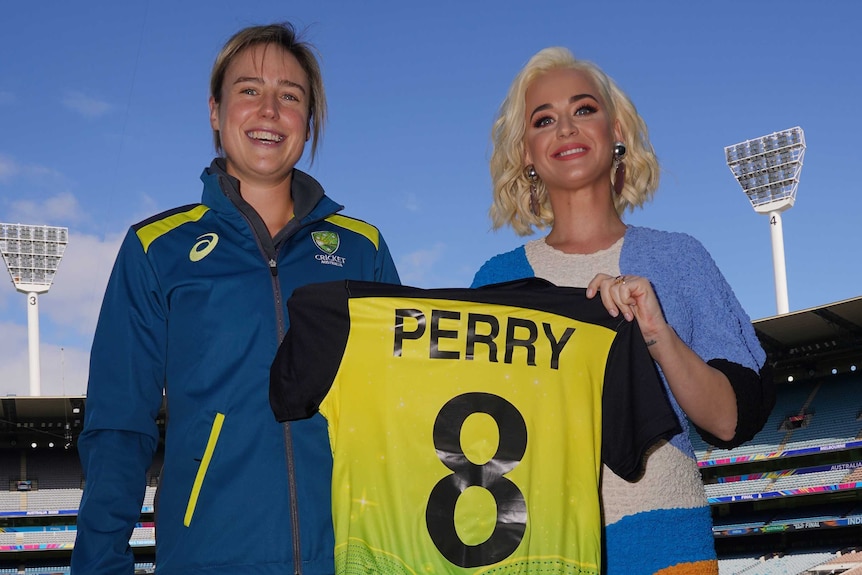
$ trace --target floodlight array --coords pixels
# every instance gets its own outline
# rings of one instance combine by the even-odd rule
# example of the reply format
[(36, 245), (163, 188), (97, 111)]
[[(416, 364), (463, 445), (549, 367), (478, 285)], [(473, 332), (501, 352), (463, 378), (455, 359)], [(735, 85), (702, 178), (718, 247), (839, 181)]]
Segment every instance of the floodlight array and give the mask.
[(16, 288), (31, 291), (46, 291), (51, 285), (68, 241), (68, 228), (57, 227), (0, 223), (0, 250)]
[(727, 164), (756, 211), (763, 213), (790, 208), (794, 204), (806, 146), (803, 129), (796, 127), (725, 147), (725, 152)]

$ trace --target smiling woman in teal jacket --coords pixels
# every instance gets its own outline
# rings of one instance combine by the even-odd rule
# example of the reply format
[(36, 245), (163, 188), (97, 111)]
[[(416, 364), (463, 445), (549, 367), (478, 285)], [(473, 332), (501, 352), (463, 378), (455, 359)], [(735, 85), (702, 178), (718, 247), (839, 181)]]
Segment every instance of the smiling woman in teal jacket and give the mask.
[(134, 559), (128, 543), (142, 506), (146, 474), (158, 445), (157, 415), (164, 396), (167, 404), (164, 455), (156, 502), (156, 562), (159, 575), (333, 573), (333, 541), (329, 494), (331, 459), (325, 422), (321, 416), (288, 424), (276, 423), (268, 406), (269, 367), (287, 326), (286, 300), (297, 286), (320, 281), (356, 279), (398, 283), (398, 275), (383, 238), (374, 226), (338, 213), (343, 207), (327, 197), (319, 183), (294, 167), (310, 138), (313, 158), (324, 122), (326, 107), (320, 71), (311, 46), (298, 40), (290, 24), (246, 28), (230, 38), (215, 62), (211, 79), (210, 118), (217, 148), (222, 154), (201, 175), (204, 187), (202, 202), (170, 210), (132, 226), (123, 242), (105, 294), (92, 349), (84, 428), (78, 446), (86, 481), (77, 523), (78, 534), (72, 557), (73, 574), (133, 574)]
[(627, 482), (605, 466), (602, 473), (601, 492), (605, 551), (604, 572), (608, 575), (718, 575), (710, 512), (688, 434), (690, 422), (706, 440), (720, 447), (736, 446), (752, 437), (762, 427), (774, 403), (772, 380), (764, 371), (766, 358), (748, 317), (707, 251), (692, 236), (624, 225), (621, 214), (648, 201), (658, 185), (658, 163), (648, 138), (646, 125), (627, 96), (597, 65), (575, 59), (565, 48), (548, 48), (536, 54), (516, 76), (494, 125), (491, 170), (494, 192), (491, 214), (495, 228), (507, 224), (524, 236), (537, 228), (551, 228), (547, 236), (488, 260), (475, 275), (474, 286), (536, 276), (564, 286), (584, 287), (588, 298), (598, 297), (612, 316), (636, 322), (660, 373), (683, 432), (648, 452), (642, 477)]

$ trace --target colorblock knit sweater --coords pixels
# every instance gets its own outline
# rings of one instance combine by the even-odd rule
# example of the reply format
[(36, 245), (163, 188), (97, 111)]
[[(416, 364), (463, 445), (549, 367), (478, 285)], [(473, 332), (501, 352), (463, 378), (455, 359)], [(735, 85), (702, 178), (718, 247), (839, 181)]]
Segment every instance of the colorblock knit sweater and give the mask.
[[(689, 347), (711, 365), (730, 362), (748, 376), (740, 378), (729, 377), (737, 397), (739, 423), (735, 439), (725, 443), (698, 429), (706, 440), (723, 447), (742, 444), (761, 428), (774, 400), (756, 377), (766, 359), (749, 319), (706, 249), (689, 235), (629, 226), (622, 241), (607, 250), (586, 256), (561, 253), (538, 240), (488, 260), (476, 274), (473, 287), (531, 276), (542, 277), (557, 284), (583, 287), (597, 273), (636, 275), (650, 279), (669, 324)], [(710, 512), (688, 434), (690, 423), (664, 382), (683, 432), (649, 452), (643, 477), (629, 483), (603, 468), (601, 495), (605, 529), (606, 575), (714, 575), (718, 573)]]

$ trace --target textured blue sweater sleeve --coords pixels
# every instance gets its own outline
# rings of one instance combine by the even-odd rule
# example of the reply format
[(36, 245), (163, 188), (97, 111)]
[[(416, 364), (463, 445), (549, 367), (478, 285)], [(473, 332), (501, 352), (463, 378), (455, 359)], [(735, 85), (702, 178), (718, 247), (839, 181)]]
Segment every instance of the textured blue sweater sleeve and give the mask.
[(629, 227), (620, 260), (621, 273), (638, 275), (648, 278), (653, 285), (667, 320), (683, 341), (705, 361), (718, 358), (733, 362), (758, 371), (765, 361), (765, 355), (754, 331), (751, 321), (710, 255), (700, 242), (687, 234), (652, 230), (647, 228)]
[(527, 259), (525, 250), (522, 246), (511, 251), (494, 256), (483, 264), (474, 277), (471, 287), (474, 288), (496, 283), (531, 277), (535, 275)]
[(689, 346), (706, 361), (716, 358), (725, 359), (757, 371), (763, 366), (766, 356), (755, 334), (750, 318), (741, 306), (732, 289), (705, 248), (694, 238), (679, 234), (685, 241), (680, 252), (689, 255), (683, 260), (687, 273), (683, 275), (686, 279), (694, 313), (690, 314), (694, 325)]
[(92, 347), (84, 426), (78, 446), (86, 483), (77, 521), (77, 537), (72, 557), (72, 573), (89, 575), (133, 573), (133, 557), (128, 544), (135, 523), (139, 520), (145, 487), (147, 469), (151, 463), (159, 437), (156, 419), (162, 402), (166, 357), (166, 318), (157, 280), (135, 231), (130, 231), (123, 243), (106, 290)]
[(698, 265), (703, 272), (699, 288), (704, 292), (696, 301), (703, 309), (693, 315), (694, 327), (691, 348), (713, 367), (723, 372), (733, 388), (737, 404), (737, 424), (735, 436), (730, 441), (724, 441), (700, 428), (695, 426), (702, 438), (713, 445), (729, 449), (748, 441), (761, 430), (775, 403), (774, 386), (770, 371), (765, 366), (766, 356), (757, 338), (750, 319), (735, 296), (730, 286), (706, 250), (699, 242), (693, 240), (688, 249), (702, 262)]
[(698, 428), (700, 435), (710, 443), (724, 447), (739, 445), (761, 429), (774, 404), (774, 389), (770, 375), (764, 369), (766, 357), (747, 314), (709, 253), (699, 241), (687, 234), (657, 231), (646, 228), (629, 227), (620, 260), (621, 272), (647, 277), (653, 285), (667, 320), (682, 340), (701, 358), (726, 374), (736, 395), (738, 419), (736, 436), (726, 443)]

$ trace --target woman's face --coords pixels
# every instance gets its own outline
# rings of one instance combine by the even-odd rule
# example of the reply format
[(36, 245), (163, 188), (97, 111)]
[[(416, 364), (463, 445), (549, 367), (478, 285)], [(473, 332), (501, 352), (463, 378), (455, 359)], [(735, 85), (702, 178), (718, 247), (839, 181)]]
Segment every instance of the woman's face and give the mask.
[(594, 81), (586, 72), (570, 69), (556, 69), (541, 75), (530, 84), (525, 95), (525, 165), (533, 164), (537, 173), (550, 191), (583, 188), (597, 183), (610, 189), (610, 169), (613, 159), (613, 142), (620, 137), (619, 128), (612, 123), (606, 106)]
[(311, 95), (308, 77), (295, 57), (277, 44), (263, 44), (249, 47), (237, 54), (228, 65), (220, 91), (221, 101), (216, 103), (214, 98), (209, 98), (211, 128), (218, 130), (226, 161), (228, 173), (247, 184), (276, 186), (289, 178), (295, 165), (303, 153), (305, 143), (309, 137), (309, 104)]

